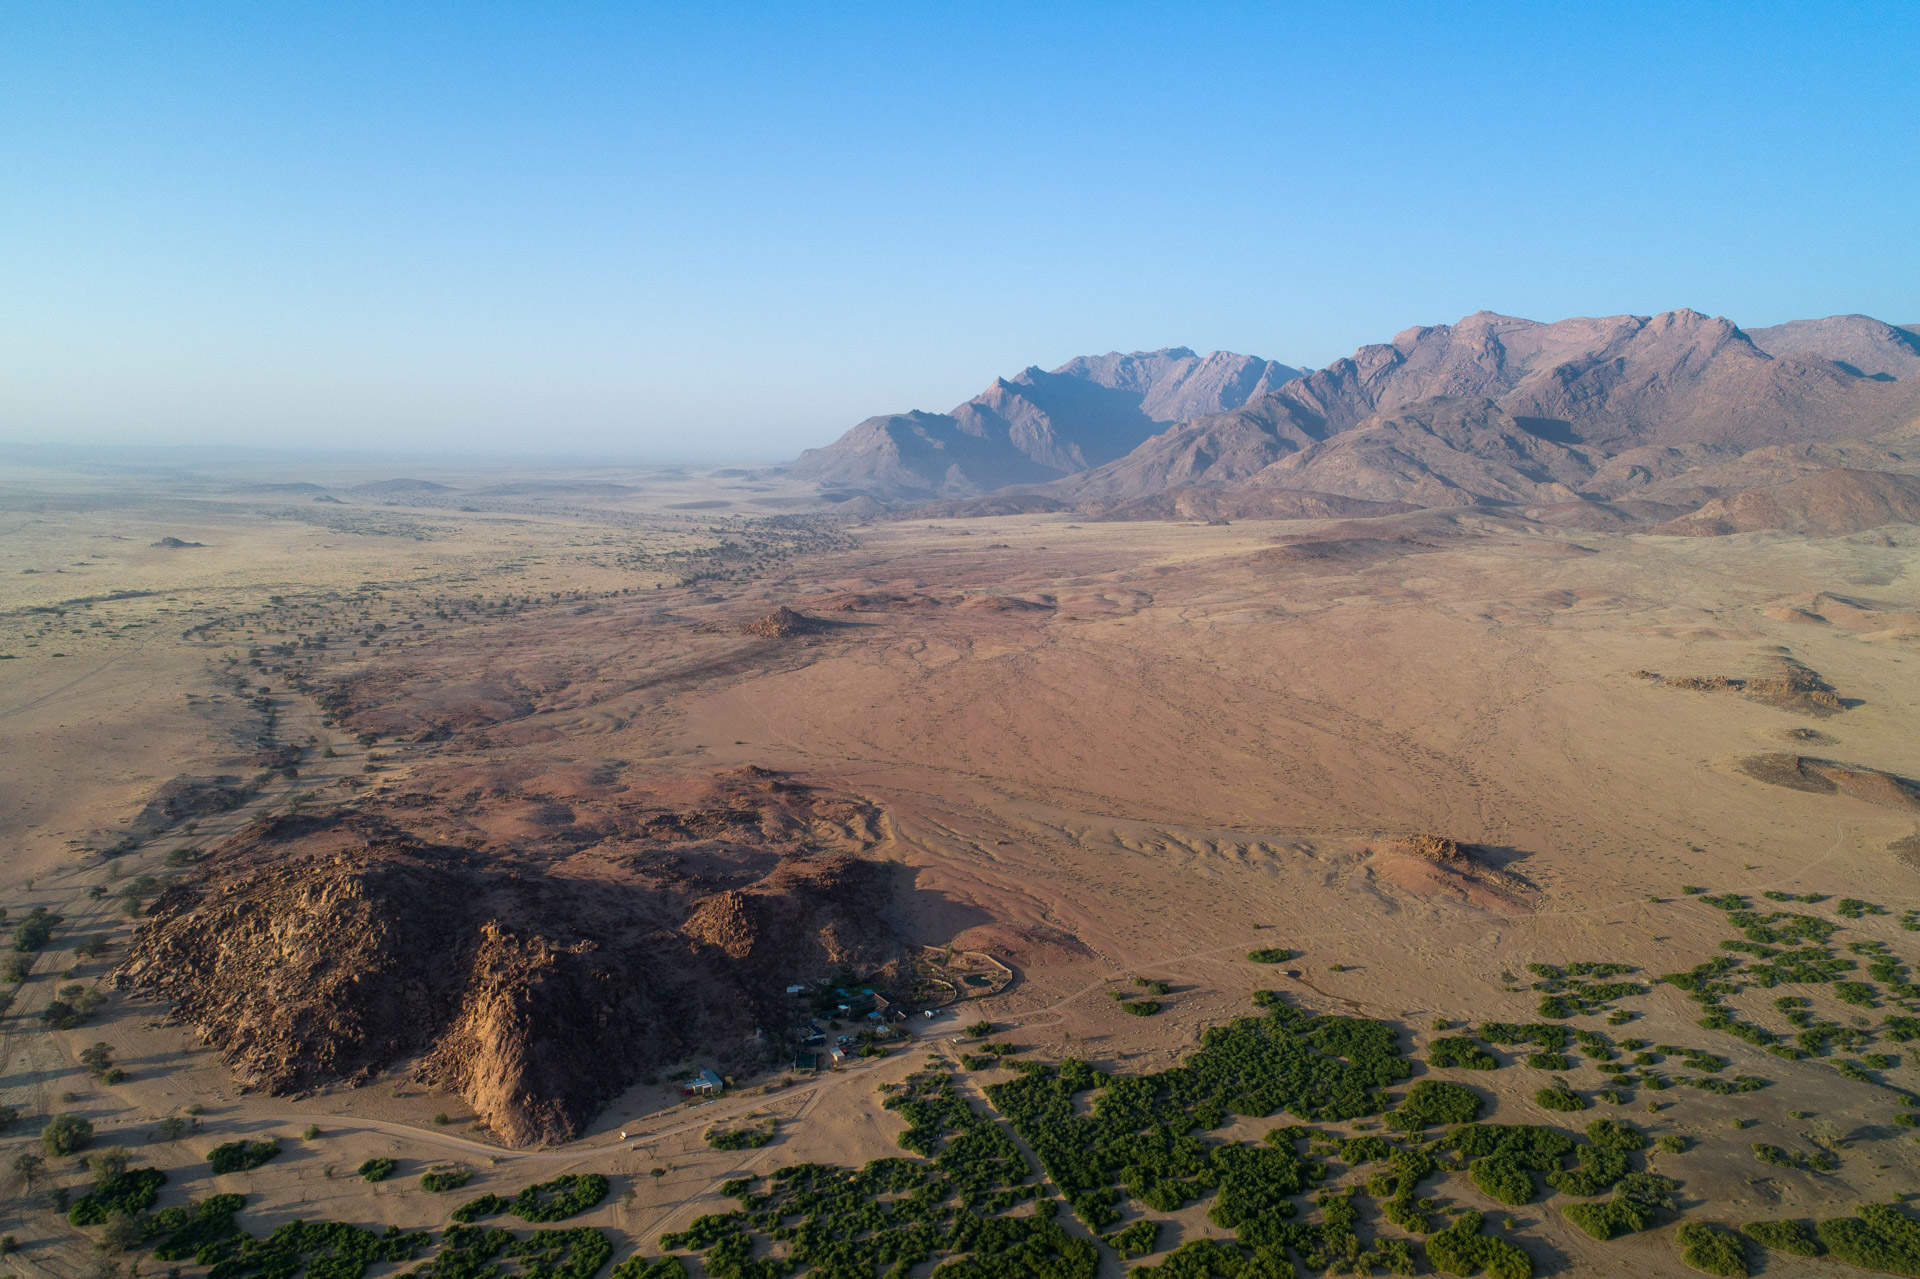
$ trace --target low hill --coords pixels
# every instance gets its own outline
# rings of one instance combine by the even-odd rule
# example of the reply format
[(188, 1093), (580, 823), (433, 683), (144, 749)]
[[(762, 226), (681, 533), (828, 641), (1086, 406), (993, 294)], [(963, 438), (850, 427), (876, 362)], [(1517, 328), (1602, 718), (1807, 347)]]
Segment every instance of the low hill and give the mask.
[(1773, 530), (1823, 536), (1847, 535), (1894, 524), (1920, 524), (1920, 476), (1833, 468), (1784, 483), (1711, 500), (1689, 515), (1656, 527), (1653, 532), (1694, 536)]

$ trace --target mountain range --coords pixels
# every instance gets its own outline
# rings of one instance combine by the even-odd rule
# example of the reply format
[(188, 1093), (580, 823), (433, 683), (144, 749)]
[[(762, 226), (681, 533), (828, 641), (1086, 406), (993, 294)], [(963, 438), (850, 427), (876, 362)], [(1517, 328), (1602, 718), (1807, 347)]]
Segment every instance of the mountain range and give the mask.
[(1824, 471), (1920, 473), (1920, 329), (1851, 314), (1745, 331), (1726, 319), (1683, 309), (1657, 315), (1571, 319), (1549, 324), (1481, 311), (1451, 325), (1412, 328), (1313, 372), (1226, 351), (1201, 357), (1186, 348), (1079, 358), (1048, 373), (1032, 367), (945, 414), (914, 412), (869, 418), (827, 448), (809, 450), (792, 469), (827, 488), (899, 501), (961, 498), (1004, 490), (1083, 509), (1331, 510), (1330, 500), (1426, 507), (1631, 499), (1689, 510), (1716, 499)]

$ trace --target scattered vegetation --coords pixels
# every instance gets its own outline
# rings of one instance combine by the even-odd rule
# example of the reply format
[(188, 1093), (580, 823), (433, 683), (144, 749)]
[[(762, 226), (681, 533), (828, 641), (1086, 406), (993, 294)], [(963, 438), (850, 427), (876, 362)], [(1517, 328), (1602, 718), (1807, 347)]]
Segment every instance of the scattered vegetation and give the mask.
[(1838, 1169), (1838, 1160), (1828, 1151), (1818, 1151), (1810, 1153), (1792, 1152), (1779, 1146), (1765, 1143), (1755, 1143), (1752, 1149), (1756, 1159), (1769, 1165), (1811, 1172), (1828, 1173)]
[(376, 1157), (366, 1161), (355, 1171), (368, 1182), (381, 1182), (391, 1177), (397, 1168), (397, 1161), (387, 1157)]
[(708, 1129), (705, 1134), (706, 1143), (713, 1148), (723, 1150), (737, 1150), (763, 1147), (770, 1143), (775, 1135), (776, 1123), (770, 1119), (759, 1126), (726, 1129), (717, 1127)]

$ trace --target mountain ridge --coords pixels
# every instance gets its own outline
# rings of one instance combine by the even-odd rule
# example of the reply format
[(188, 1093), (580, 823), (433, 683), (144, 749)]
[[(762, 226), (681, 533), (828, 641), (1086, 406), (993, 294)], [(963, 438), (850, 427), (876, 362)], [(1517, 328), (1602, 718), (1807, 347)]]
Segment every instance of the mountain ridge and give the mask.
[(1157, 350), (1077, 357), (1051, 372), (1032, 365), (1010, 378), (997, 378), (986, 390), (943, 415), (916, 410), (867, 418), (825, 448), (807, 450), (789, 470), (819, 483), (895, 496), (969, 496), (1012, 485), (1043, 483), (1114, 461), (1171, 424), (1199, 414), (1237, 407), (1300, 375), (1300, 370), (1271, 360), (1218, 350), (1203, 357), (1183, 346)]

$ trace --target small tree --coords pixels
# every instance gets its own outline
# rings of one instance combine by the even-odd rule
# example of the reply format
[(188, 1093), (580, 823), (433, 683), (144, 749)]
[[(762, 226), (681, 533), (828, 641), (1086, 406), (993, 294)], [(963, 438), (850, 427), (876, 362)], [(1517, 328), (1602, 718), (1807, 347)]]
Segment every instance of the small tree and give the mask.
[(89, 1121), (77, 1115), (65, 1114), (52, 1117), (43, 1128), (41, 1138), (43, 1148), (48, 1156), (58, 1157), (75, 1154), (90, 1144), (93, 1136), (93, 1127)]
[(97, 1183), (104, 1183), (124, 1173), (130, 1161), (130, 1152), (123, 1146), (114, 1145), (102, 1149), (87, 1156), (85, 1162)]
[(121, 1252), (136, 1248), (145, 1241), (146, 1233), (141, 1224), (130, 1214), (123, 1211), (117, 1211), (110, 1214), (100, 1236), (100, 1248), (110, 1252)]
[(12, 1162), (12, 1169), (30, 1188), (33, 1182), (44, 1170), (44, 1159), (30, 1150), (22, 1150), (17, 1153)]
[(113, 1066), (111, 1046), (103, 1041), (99, 1041), (80, 1052), (79, 1059), (96, 1079), (104, 1076)]
[(156, 1134), (161, 1140), (169, 1142), (177, 1141), (189, 1132), (189, 1122), (180, 1116), (168, 1116), (157, 1122)]

